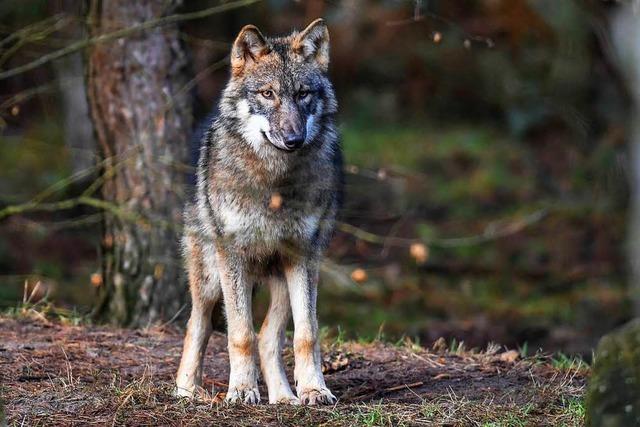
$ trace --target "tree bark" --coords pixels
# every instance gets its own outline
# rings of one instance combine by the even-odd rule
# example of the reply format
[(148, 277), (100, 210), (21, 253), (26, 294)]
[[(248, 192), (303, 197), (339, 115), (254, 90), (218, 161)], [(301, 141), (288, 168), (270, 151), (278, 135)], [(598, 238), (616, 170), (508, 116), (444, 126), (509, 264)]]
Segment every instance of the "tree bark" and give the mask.
[[(89, 51), (87, 84), (90, 107), (106, 177), (102, 187), (102, 198), (114, 206), (105, 213), (102, 246), (103, 276), (100, 301), (93, 314), (112, 323), (142, 326), (172, 318), (180, 311), (186, 300), (186, 287), (183, 282), (179, 244), (180, 228), (184, 198), (184, 165), (188, 163), (188, 139), (192, 121), (190, 92), (184, 89), (188, 66), (187, 55), (180, 41), (176, 25), (152, 29), (110, 42), (97, 44)], [(172, 13), (181, 1), (175, 0), (92, 0), (89, 21), (91, 37), (129, 27), (138, 23)]]

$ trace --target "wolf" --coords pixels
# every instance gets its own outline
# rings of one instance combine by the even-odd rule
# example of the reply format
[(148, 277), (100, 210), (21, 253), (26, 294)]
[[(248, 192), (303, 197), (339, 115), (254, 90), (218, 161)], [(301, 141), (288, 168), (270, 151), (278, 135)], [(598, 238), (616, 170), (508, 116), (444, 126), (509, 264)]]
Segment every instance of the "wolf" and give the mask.
[[(336, 124), (337, 100), (328, 76), (329, 56), (329, 31), (323, 20), (319, 18), (303, 30), (284, 37), (267, 38), (253, 25), (243, 27), (230, 50), (231, 74), (219, 104), (219, 116), (211, 124), (203, 137), (198, 165), (195, 201), (186, 207), (183, 245), (192, 303), (180, 364), (176, 378), (176, 393), (181, 396), (197, 396), (201, 391), (203, 355), (212, 329), (212, 308), (222, 296), (227, 324), (230, 371), (226, 402), (260, 403), (258, 359), (268, 391), (269, 403), (308, 404), (334, 404), (337, 399), (327, 387), (322, 372), (316, 308), (320, 262), (331, 238), (342, 197), (342, 153)], [(255, 333), (252, 315), (252, 289), (257, 283), (269, 286), (270, 304), (259, 334)], [(293, 318), (294, 375), (296, 395), (292, 392), (283, 366), (282, 351), (290, 311)]]

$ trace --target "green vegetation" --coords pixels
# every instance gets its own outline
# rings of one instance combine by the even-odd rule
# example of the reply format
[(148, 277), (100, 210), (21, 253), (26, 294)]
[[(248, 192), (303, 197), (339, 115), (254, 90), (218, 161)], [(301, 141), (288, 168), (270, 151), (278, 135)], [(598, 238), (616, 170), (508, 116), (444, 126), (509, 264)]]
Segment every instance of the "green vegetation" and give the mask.
[(561, 352), (557, 352), (554, 356), (551, 361), (552, 364), (556, 369), (565, 371), (575, 369), (579, 370), (582, 369), (587, 369), (588, 365), (583, 361), (581, 357), (577, 356), (573, 357), (568, 356)]
[(0, 181), (0, 203), (21, 203), (53, 184), (68, 176), (70, 172), (68, 153), (64, 146), (64, 139), (63, 130), (59, 123), (53, 120), (43, 122), (31, 128), (29, 132), (17, 136), (7, 135), (0, 131), (0, 169), (4, 178)]
[[(425, 239), (430, 255), (424, 266), (416, 265), (406, 247), (360, 241), (345, 270), (357, 265), (368, 270), (368, 281), (351, 286), (336, 282), (332, 274), (325, 274), (319, 307), (322, 319), (338, 320), (350, 338), (375, 336), (380, 325), (384, 323), (386, 336), (394, 341), (404, 334), (431, 339), (443, 334), (477, 344), (464, 333), (464, 324), (477, 323), (479, 318), (489, 323), (487, 333), (493, 340), (516, 346), (527, 340), (531, 330), (544, 338), (529, 341), (530, 348), (561, 349), (574, 342), (573, 349), (589, 356), (592, 344), (580, 335), (586, 324), (602, 333), (629, 315), (630, 307), (623, 274), (612, 268), (596, 272), (588, 269), (596, 250), (583, 242), (594, 233), (601, 250), (622, 255), (615, 236), (622, 238), (626, 225), (623, 211), (610, 208), (619, 202), (619, 191), (600, 192), (593, 198), (593, 177), (600, 173), (615, 151), (615, 147), (604, 147), (583, 155), (583, 161), (570, 168), (557, 164), (552, 151), (546, 154), (548, 165), (541, 165), (536, 158), (536, 147), (516, 136), (491, 127), (475, 125), (437, 127), (433, 126), (363, 125), (358, 120), (342, 127), (347, 169), (347, 202), (344, 213), (346, 223), (364, 223), (361, 228), (382, 236), (394, 233), (399, 236)], [(442, 244), (450, 238), (485, 235), (504, 229), (518, 229), (510, 235), (477, 243)], [(548, 187), (547, 178), (539, 173), (540, 166), (548, 167), (566, 186), (564, 194)], [(543, 336), (557, 328), (562, 328), (565, 342), (551, 342)], [(459, 323), (448, 330), (431, 332), (441, 319)], [(544, 212), (540, 219), (523, 226), (526, 217), (534, 212)], [(614, 173), (607, 185), (615, 189), (612, 179), (624, 186)], [(385, 262), (380, 266), (374, 254), (381, 254)], [(605, 319), (597, 324), (591, 323), (594, 318)], [(339, 299), (345, 304), (325, 303)]]
[(79, 312), (75, 307), (68, 309), (55, 304), (46, 293), (43, 297), (38, 294), (41, 282), (37, 282), (34, 287), (28, 287), (26, 283), (23, 292), (23, 300), (14, 306), (6, 308), (0, 312), (0, 316), (17, 319), (29, 319), (37, 321), (43, 321), (47, 323), (51, 321), (59, 322), (64, 325), (70, 325), (74, 326), (91, 324), (91, 320), (87, 312), (83, 313)]

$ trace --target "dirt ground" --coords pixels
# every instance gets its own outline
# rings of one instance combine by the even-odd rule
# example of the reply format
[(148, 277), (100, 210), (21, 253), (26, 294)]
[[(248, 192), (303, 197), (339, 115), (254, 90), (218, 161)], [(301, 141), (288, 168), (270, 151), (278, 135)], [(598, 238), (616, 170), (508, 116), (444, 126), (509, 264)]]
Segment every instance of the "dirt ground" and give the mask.
[[(326, 383), (340, 400), (334, 407), (306, 407), (263, 404), (251, 407), (242, 405), (227, 406), (218, 402), (223, 395), (228, 373), (228, 358), (225, 335), (215, 333), (209, 343), (205, 366), (204, 385), (214, 396), (210, 401), (198, 402), (173, 398), (171, 390), (180, 355), (182, 335), (177, 329), (167, 327), (142, 330), (131, 330), (100, 326), (69, 326), (45, 320), (0, 317), (0, 391), (9, 425), (278, 425), (481, 425), (485, 426), (558, 425), (582, 425), (584, 413), (582, 397), (588, 369), (576, 365), (560, 366), (543, 357), (521, 359), (516, 352), (507, 352), (497, 346), (478, 352), (440, 348), (427, 350), (408, 343), (401, 346), (381, 343), (324, 343)], [(292, 351), (287, 347), (285, 358), (290, 378), (292, 369)], [(262, 383), (260, 390), (264, 402), (268, 393)]]

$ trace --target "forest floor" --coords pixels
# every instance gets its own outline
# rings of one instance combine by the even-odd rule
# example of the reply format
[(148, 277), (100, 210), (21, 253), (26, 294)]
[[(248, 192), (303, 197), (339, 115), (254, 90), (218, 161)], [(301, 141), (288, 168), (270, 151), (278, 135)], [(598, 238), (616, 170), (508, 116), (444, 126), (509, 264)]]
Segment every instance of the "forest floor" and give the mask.
[[(308, 407), (261, 404), (254, 406), (221, 404), (228, 373), (228, 358), (225, 335), (214, 333), (208, 347), (204, 373), (204, 386), (214, 395), (209, 402), (175, 399), (171, 393), (181, 350), (182, 333), (173, 327), (158, 327), (141, 330), (120, 329), (104, 326), (74, 326), (46, 319), (0, 316), (0, 393), (9, 425), (234, 425), (334, 426), (341, 425), (452, 425), (509, 426), (540, 425), (567, 426), (582, 425), (584, 417), (583, 395), (588, 369), (584, 364), (572, 361), (564, 363), (539, 355), (530, 358), (494, 345), (483, 351), (470, 351), (441, 344), (427, 350), (407, 341), (400, 345), (378, 342), (365, 343), (328, 341), (324, 343), (326, 382), (340, 401), (333, 407)], [(292, 370), (292, 353), (289, 346), (285, 353), (288, 375)], [(268, 392), (261, 383), (260, 391), (265, 401)]]

